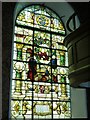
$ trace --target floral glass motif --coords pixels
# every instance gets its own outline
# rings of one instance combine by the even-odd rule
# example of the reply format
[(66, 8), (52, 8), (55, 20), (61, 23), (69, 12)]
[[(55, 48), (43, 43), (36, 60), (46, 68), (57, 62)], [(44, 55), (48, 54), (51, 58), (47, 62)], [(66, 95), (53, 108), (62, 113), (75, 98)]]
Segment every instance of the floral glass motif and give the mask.
[[(40, 119), (71, 118), (71, 112), (70, 93), (70, 89), (68, 77), (68, 73), (67, 50), (64, 45), (63, 42), (65, 35), (65, 29), (59, 17), (52, 11), (48, 8), (44, 6), (37, 5), (33, 5), (31, 6), (26, 8), (20, 12), (20, 13), (17, 17), (15, 27), (13, 55), (13, 61), (12, 78), (11, 87), (12, 85), (11, 94), (11, 102), (10, 113), (11, 119), (17, 119), (15, 120), (22, 119)], [(61, 33), (59, 34), (56, 33)]]

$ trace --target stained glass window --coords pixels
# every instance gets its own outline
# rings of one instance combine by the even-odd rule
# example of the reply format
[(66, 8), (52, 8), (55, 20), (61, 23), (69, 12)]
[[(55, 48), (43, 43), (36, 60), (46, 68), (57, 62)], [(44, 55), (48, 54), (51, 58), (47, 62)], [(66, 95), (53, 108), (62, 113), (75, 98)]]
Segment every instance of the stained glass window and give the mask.
[(70, 88), (69, 84), (68, 75), (67, 76), (68, 71), (67, 50), (64, 45), (63, 42), (65, 35), (65, 29), (63, 24), (58, 15), (55, 13), (50, 9), (44, 6), (38, 5), (33, 5), (26, 8), (19, 13), (16, 19), (14, 36), (13, 55), (13, 67), (12, 72), (11, 95), (11, 99), (10, 114), (11, 118), (16, 120), (21, 119), (52, 119), (59, 118), (71, 118), (71, 111)]

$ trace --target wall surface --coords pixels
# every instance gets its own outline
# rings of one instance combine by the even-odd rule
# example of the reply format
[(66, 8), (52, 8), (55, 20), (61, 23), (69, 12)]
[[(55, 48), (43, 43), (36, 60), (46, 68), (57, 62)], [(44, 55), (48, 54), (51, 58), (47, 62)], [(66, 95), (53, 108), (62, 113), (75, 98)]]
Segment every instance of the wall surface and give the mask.
[(13, 35), (13, 17), (14, 7), (15, 3), (2, 3), (2, 16), (3, 14), (2, 19), (2, 85), (3, 83), (2, 88), (2, 92), (3, 90), (2, 95), (2, 119), (4, 120), (8, 120), (9, 108), (9, 103), (10, 87), (10, 78), (11, 58), (12, 45)]
[[(3, 38), (2, 44), (3, 42), (2, 46), (3, 45), (2, 51), (3, 51), (2, 55), (3, 59), (2, 58), (3, 66), (3, 75), (2, 80), (3, 84), (2, 88), (3, 86), (2, 92), (3, 90), (2, 103), (3, 107), (2, 112), (3, 112), (2, 116), (3, 114), (3, 119), (6, 120), (7, 120), (8, 115), (9, 111), (9, 104), (10, 82), (10, 76), (11, 60), (12, 43), (13, 37), (13, 19), (14, 11), (15, 3), (3, 3), (3, 7), (2, 10), (3, 14), (2, 18), (3, 24), (2, 22), (3, 27), (3, 31), (1, 32), (3, 32), (2, 36), (3, 34), (2, 40)], [(86, 94), (85, 90), (77, 89), (72, 88), (71, 90), (72, 90), (71, 94), (72, 104), (72, 117), (75, 118), (87, 118), (86, 98)]]
[(87, 118), (87, 108), (86, 103), (87, 105), (86, 96), (86, 90), (85, 89), (81, 89), (71, 88), (71, 97), (72, 111), (72, 118)]

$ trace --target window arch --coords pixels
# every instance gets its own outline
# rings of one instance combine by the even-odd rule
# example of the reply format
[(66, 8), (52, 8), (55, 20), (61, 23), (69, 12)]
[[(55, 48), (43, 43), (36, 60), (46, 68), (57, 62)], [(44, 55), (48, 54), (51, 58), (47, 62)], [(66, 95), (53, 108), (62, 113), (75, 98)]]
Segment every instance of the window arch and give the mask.
[(66, 31), (62, 21), (56, 13), (49, 8), (45, 6), (41, 5), (32, 5), (23, 9), (17, 16), (15, 23), (14, 41), (13, 58), (12, 82), (11, 97), (11, 105), (10, 114), (11, 118), (21, 119), (19, 118), (28, 119), (41, 119), (70, 118), (71, 116), (70, 92), (70, 89), (69, 82), (67, 74), (68, 70), (67, 55), (67, 50), (64, 45), (63, 42), (64, 38), (66, 34)]

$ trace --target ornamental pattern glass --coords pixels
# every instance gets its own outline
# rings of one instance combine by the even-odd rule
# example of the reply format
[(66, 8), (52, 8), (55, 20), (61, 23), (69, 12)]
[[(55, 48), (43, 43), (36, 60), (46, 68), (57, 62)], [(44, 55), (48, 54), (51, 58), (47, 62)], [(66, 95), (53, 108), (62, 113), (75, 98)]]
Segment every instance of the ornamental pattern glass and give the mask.
[[(17, 119), (15, 120), (22, 119), (40, 119), (71, 118), (71, 112), (70, 93), (70, 89), (68, 77), (68, 73), (67, 50), (63, 44), (65, 29), (61, 21), (57, 15), (52, 11), (46, 7), (37, 5), (33, 5), (31, 6), (26, 8), (22, 11), (20, 13), (17, 17), (16, 21), (14, 38), (13, 59), (12, 81), (11, 84), (12, 88), (11, 89), (11, 102), (10, 113), (11, 119)], [(58, 33), (59, 31), (60, 35), (56, 33)]]
[(34, 27), (37, 28), (43, 29), (56, 32), (56, 33), (60, 33), (64, 35), (65, 35), (65, 29), (63, 25), (61, 20), (60, 20), (59, 16), (54, 13), (53, 11), (49, 10), (49, 8), (43, 6), (37, 5), (33, 5), (30, 7), (25, 8), (23, 11), (21, 11), (16, 20), (16, 23), (21, 25)]

